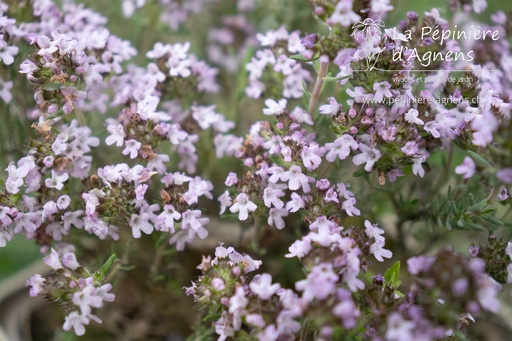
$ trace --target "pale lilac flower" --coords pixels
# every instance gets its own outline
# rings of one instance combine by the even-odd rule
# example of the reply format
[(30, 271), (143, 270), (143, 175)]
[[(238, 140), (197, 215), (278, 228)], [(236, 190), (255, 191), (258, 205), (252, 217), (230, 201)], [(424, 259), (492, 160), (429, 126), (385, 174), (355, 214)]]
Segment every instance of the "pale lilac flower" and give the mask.
[(64, 172), (60, 174), (55, 170), (52, 169), (51, 173), (52, 177), (45, 180), (45, 184), (47, 188), (54, 188), (58, 190), (61, 190), (64, 186), (64, 182), (68, 180), (69, 176), (68, 173)]
[(44, 262), (54, 270), (57, 270), (62, 269), (62, 265), (60, 261), (59, 255), (52, 247), (50, 255), (46, 256), (43, 260)]
[(435, 258), (431, 256), (416, 256), (418, 257), (413, 257), (408, 259), (407, 262), (408, 271), (413, 275), (417, 275), (421, 272), (425, 272), (429, 270), (432, 265), (435, 261)]
[(233, 213), (239, 213), (239, 220), (243, 220), (241, 221), (247, 220), (249, 212), (253, 212), (257, 209), (257, 205), (250, 201), (248, 196), (244, 193), (240, 193), (236, 198), (236, 202), (232, 207), (231, 205), (230, 211)]
[(158, 217), (158, 221), (155, 225), (155, 229), (159, 230), (159, 231), (175, 233), (174, 224), (175, 220), (179, 220), (181, 218), (181, 214), (177, 211), (175, 209), (172, 205), (165, 205), (162, 211)]
[(63, 195), (58, 198), (56, 203), (57, 207), (61, 210), (63, 210), (67, 208), (71, 202), (71, 200), (69, 196), (67, 195)]
[(31, 297), (35, 297), (40, 294), (44, 291), (43, 285), (45, 282), (47, 280), (40, 275), (38, 274), (34, 274), (30, 279), (26, 281), (26, 287), (30, 287), (29, 294)]
[(472, 178), (476, 171), (476, 165), (470, 156), (466, 156), (464, 159), (463, 163), (455, 168), (455, 173), (457, 174), (464, 175), (462, 176), (466, 179)]
[(155, 170), (160, 174), (161, 174), (165, 173), (166, 169), (165, 162), (169, 162), (170, 158), (169, 155), (165, 154), (157, 154), (148, 162), (147, 169), (150, 171)]
[(505, 186), (502, 186), (498, 195), (498, 200), (503, 201), (507, 200), (509, 197), (507, 189)]
[(249, 314), (245, 317), (247, 323), (253, 326), (261, 328), (264, 328), (266, 324), (263, 318), (260, 314)]
[(235, 292), (235, 295), (230, 298), (229, 303), (229, 311), (233, 316), (233, 328), (238, 331), (241, 327), (241, 319), (242, 313), (247, 305), (249, 301), (245, 296), (245, 292), (243, 286), (238, 286)]
[(75, 254), (71, 252), (67, 252), (62, 258), (62, 262), (64, 266), (72, 270), (76, 270), (80, 265), (77, 260)]
[(360, 215), (360, 211), (356, 206), (355, 208), (356, 200), (354, 197), (350, 197), (342, 203), (342, 209), (346, 211), (347, 215), (352, 216), (356, 215), (356, 216)]
[(123, 155), (129, 155), (131, 160), (137, 157), (138, 155), (138, 150), (140, 149), (141, 145), (141, 143), (133, 139), (129, 139), (131, 140), (127, 140), (125, 144), (125, 148), (122, 152)]
[(190, 71), (191, 61), (187, 54), (187, 52), (190, 46), (190, 42), (187, 42), (183, 44), (178, 43), (170, 46), (169, 53), (170, 51), (170, 56), (167, 61), (167, 64), (169, 68), (169, 76), (180, 76), (185, 78), (190, 76), (192, 72)]
[(148, 187), (148, 185), (146, 184), (140, 184), (135, 188), (136, 200), (142, 201), (143, 199), (144, 201), (144, 196)]
[(74, 311), (65, 317), (65, 321), (63, 327), (64, 330), (67, 331), (71, 330), (71, 328), (73, 328), (76, 335), (80, 336), (85, 334), (85, 329), (84, 325), (88, 325), (89, 323), (89, 319), (84, 316), (76, 311)]
[(406, 122), (413, 124), (422, 125), (424, 125), (424, 122), (420, 119), (418, 117), (419, 113), (417, 109), (411, 108), (404, 116)]
[(286, 209), (291, 212), (297, 212), (299, 209), (304, 208), (305, 204), (305, 203), (301, 196), (295, 192), (294, 191), (291, 195), (291, 201), (289, 201), (286, 205)]
[(411, 341), (415, 340), (413, 332), (416, 326), (412, 321), (408, 321), (403, 318), (402, 315), (396, 312), (392, 312), (389, 316), (387, 320), (386, 340), (393, 341)]
[(416, 142), (414, 141), (408, 141), (401, 149), (404, 153), (405, 155), (410, 156), (416, 155), (418, 151), (418, 147)]
[(283, 208), (284, 204), (283, 201), (279, 198), (281, 197), (285, 194), (280, 187), (279, 188), (275, 184), (273, 187), (272, 185), (265, 188), (263, 194), (264, 204), (269, 208), (273, 205), (274, 207), (279, 208)]
[(368, 172), (370, 172), (376, 161), (380, 160), (381, 154), (379, 150), (375, 148), (371, 148), (362, 143), (359, 144), (359, 150), (363, 153), (353, 156), (353, 163), (356, 165), (360, 165), (366, 162), (364, 169)]
[(277, 102), (275, 100), (271, 99), (267, 99), (266, 101), (265, 99), (265, 105), (268, 107), (262, 110), (265, 115), (275, 115), (277, 116), (282, 114), (286, 109), (287, 101), (286, 99), (282, 99)]
[(226, 208), (232, 205), (232, 200), (229, 195), (229, 193), (227, 190), (220, 196), (219, 196), (218, 200), (220, 203), (220, 213), (218, 214), (222, 215), (226, 210)]
[(112, 285), (109, 283), (107, 283), (98, 288), (97, 286), (96, 291), (96, 295), (100, 297), (103, 301), (108, 302), (112, 302), (115, 300), (115, 296), (113, 293), (109, 293), (109, 292), (112, 288)]
[(387, 81), (383, 81), (383, 82), (376, 83), (373, 85), (373, 89), (375, 92), (373, 99), (376, 102), (382, 102), (384, 98), (389, 98), (393, 96), (393, 95), (390, 90), (391, 86)]
[(384, 244), (385, 244), (384, 240), (380, 239), (377, 239), (370, 247), (370, 248), (369, 252), (374, 255), (374, 256), (378, 261), (382, 262), (385, 260), (382, 258), (390, 258), (392, 257), (392, 253), (390, 250), (384, 249)]
[(311, 178), (302, 173), (301, 167), (295, 165), (290, 167), (290, 170), (283, 172), (280, 177), (282, 181), (288, 181), (288, 188), (291, 190), (297, 190), (302, 187), (302, 188), (305, 193), (309, 193), (311, 189), (309, 183), (310, 179)]
[(223, 280), (222, 279), (217, 277), (212, 280), (212, 285), (215, 289), (220, 291), (225, 289), (225, 284)]
[(280, 150), (280, 154), (282, 155), (284, 161), (287, 162), (291, 162), (292, 160), (292, 150), (290, 147), (286, 146), (282, 146)]
[(238, 181), (236, 173), (230, 172), (227, 177), (225, 181), (225, 185), (227, 186), (231, 186), (235, 185)]
[(336, 139), (333, 143), (327, 143), (325, 148), (329, 151), (326, 156), (327, 161), (331, 162), (335, 161), (336, 157), (343, 161), (350, 153), (350, 150), (356, 150), (359, 148), (359, 144), (356, 142), (352, 136), (345, 134), (340, 137)]
[(283, 219), (284, 216), (288, 216), (289, 212), (286, 209), (272, 208), (269, 210), (268, 223), (270, 226), (275, 225), (276, 228), (280, 230), (284, 228), (285, 227), (285, 223)]
[(146, 234), (151, 234), (154, 228), (153, 224), (149, 222), (151, 221), (153, 222), (157, 220), (157, 216), (153, 212), (159, 208), (157, 204), (149, 206), (145, 205), (140, 211), (139, 214), (132, 214), (129, 225), (132, 227), (132, 233), (134, 238), (141, 238), (141, 232), (144, 232)]
[(8, 231), (0, 231), (0, 247), (5, 247), (7, 243), (7, 241), (9, 241), (11, 240), (11, 236)]
[(336, 287), (336, 284), (339, 278), (333, 271), (333, 265), (330, 263), (323, 263), (313, 267), (306, 279), (296, 282), (295, 286), (298, 291), (303, 291), (302, 298), (308, 302), (312, 302), (314, 300), (323, 300), (330, 296), (334, 291)]
[(305, 110), (299, 107), (296, 107), (289, 115), (299, 123), (305, 123), (309, 125), (314, 125), (314, 122), (310, 114)]
[(312, 248), (311, 244), (311, 240), (306, 236), (302, 240), (298, 240), (293, 243), (289, 248), (289, 253), (284, 256), (287, 258), (291, 258), (296, 257), (300, 259), (307, 255), (311, 250)]
[(301, 156), (304, 166), (310, 171), (314, 170), (314, 169), (318, 168), (322, 161), (321, 156), (325, 153), (325, 149), (322, 147), (320, 147), (316, 144), (308, 146), (304, 146), (301, 152)]
[(329, 99), (328, 97), (329, 104), (327, 104), (320, 106), (319, 110), (320, 114), (326, 114), (335, 115), (340, 110), (341, 106), (336, 100), (334, 97), (330, 97)]
[(505, 249), (505, 254), (508, 255), (511, 260), (512, 260), (512, 241), (508, 241), (507, 245)]
[(497, 178), (503, 182), (504, 183), (508, 184), (512, 184), (512, 168), (510, 167), (499, 170), (496, 174)]
[(263, 274), (259, 274), (254, 277), (249, 285), (249, 287), (253, 293), (257, 295), (260, 299), (265, 300), (270, 299), (272, 295), (276, 294), (277, 291), (281, 288), (280, 284), (276, 283), (272, 284), (272, 275), (265, 273)]
[(365, 91), (363, 87), (358, 86), (353, 89), (348, 89), (346, 90), (347, 94), (353, 98), (356, 103), (362, 103), (364, 99), (368, 96)]
[(477, 295), (478, 301), (484, 310), (494, 313), (498, 313), (500, 309), (500, 303), (498, 299), (498, 295), (502, 288), (502, 285), (501, 285), (488, 275), (482, 274), (478, 281), (477, 285), (478, 287), (477, 291)]
[(472, 5), (473, 9), (475, 12), (476, 13), (482, 13), (487, 7), (487, 1), (485, 0), (473, 0)]
[(282, 175), (283, 175), (285, 171), (284, 172), (283, 168), (276, 166), (272, 167), (269, 167), (267, 170), (268, 174), (272, 174), (271, 175), (268, 180), (272, 183), (276, 183), (277, 181), (282, 180)]
[(361, 17), (352, 10), (353, 2), (352, 0), (343, 0), (338, 2), (332, 15), (327, 21), (329, 25), (333, 26), (336, 24), (347, 27), (361, 20)]
[(338, 195), (334, 187), (331, 187), (325, 194), (324, 201), (327, 202), (334, 202), (339, 203)]
[(200, 210), (188, 210), (182, 213), (182, 230), (186, 230), (190, 228), (189, 234), (192, 231), (200, 237), (198, 238), (204, 239), (208, 236), (208, 232), (204, 226), (210, 223), (209, 218), (203, 218)]

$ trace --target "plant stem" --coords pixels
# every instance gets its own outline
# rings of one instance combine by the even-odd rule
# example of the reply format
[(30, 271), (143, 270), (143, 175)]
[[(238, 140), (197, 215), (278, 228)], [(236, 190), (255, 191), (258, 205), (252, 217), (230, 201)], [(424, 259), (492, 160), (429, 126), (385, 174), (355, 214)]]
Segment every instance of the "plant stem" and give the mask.
[(438, 181), (434, 187), (434, 193), (438, 193), (441, 189), (441, 186), (445, 183), (447, 179), (449, 174), (454, 153), (454, 147), (455, 146), (451, 145), (449, 151), (448, 159), (444, 167), (442, 175), (439, 177)]
[(308, 112), (311, 116), (312, 115), (315, 109), (318, 102), (319, 96), (321, 92), (323, 85), (325, 76), (326, 76), (329, 64), (329, 62), (325, 62), (320, 64), (320, 69), (317, 76), (316, 82), (314, 87), (309, 105)]

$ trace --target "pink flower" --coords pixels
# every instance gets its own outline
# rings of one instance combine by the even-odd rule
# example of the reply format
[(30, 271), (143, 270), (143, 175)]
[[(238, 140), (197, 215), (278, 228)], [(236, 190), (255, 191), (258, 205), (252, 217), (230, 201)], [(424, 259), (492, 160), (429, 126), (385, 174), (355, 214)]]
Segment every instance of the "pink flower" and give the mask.
[(51, 251), (50, 255), (49, 255), (43, 259), (44, 262), (54, 270), (62, 269), (62, 265), (59, 258), (59, 254), (52, 248)]
[(387, 330), (385, 335), (387, 340), (392, 341), (403, 341), (407, 340), (411, 341), (414, 340), (413, 333), (415, 325), (412, 321), (408, 321), (403, 318), (399, 313), (394, 312), (389, 315), (387, 322)]
[(269, 211), (268, 224), (271, 225), (275, 225), (276, 228), (280, 230), (284, 228), (285, 227), (285, 223), (282, 217), (287, 216), (289, 213), (286, 209), (272, 208)]
[(165, 205), (162, 213), (158, 216), (158, 220), (156, 224), (155, 223), (155, 228), (160, 231), (169, 232), (174, 233), (175, 231), (174, 224), (175, 220), (179, 220), (181, 218), (181, 214), (175, 210), (175, 208), (171, 205)]
[(291, 212), (297, 212), (299, 209), (304, 208), (305, 204), (305, 203), (301, 196), (295, 192), (294, 191), (291, 195), (291, 201), (289, 201), (286, 205), (286, 209)]
[(375, 102), (382, 102), (383, 99), (392, 97), (393, 95), (390, 90), (391, 86), (387, 81), (383, 81), (385, 82), (375, 83), (373, 86), (373, 90), (375, 91), (374, 98), (373, 98)]
[(279, 208), (277, 209), (283, 208), (284, 204), (282, 200), (279, 198), (281, 197), (285, 194), (282, 190), (281, 188), (276, 185), (272, 185), (265, 188), (263, 194), (264, 203), (269, 209), (272, 205), (277, 208)]
[(218, 214), (222, 215), (225, 212), (227, 207), (232, 205), (232, 201), (229, 195), (229, 193), (227, 190), (220, 196), (219, 196), (218, 200), (220, 203), (220, 213)]
[(76, 335), (80, 336), (85, 334), (85, 329), (84, 325), (88, 325), (89, 323), (89, 319), (75, 311), (74, 311), (65, 317), (65, 321), (63, 327), (64, 331), (68, 331), (72, 328), (73, 328)]
[(331, 162), (335, 161), (336, 157), (343, 161), (350, 153), (350, 150), (356, 150), (359, 148), (359, 144), (356, 142), (352, 136), (345, 134), (340, 137), (333, 142), (335, 143), (327, 143), (325, 148), (329, 151), (326, 156), (327, 161)]
[(280, 284), (276, 283), (272, 284), (272, 275), (265, 273), (260, 275), (259, 274), (255, 276), (249, 285), (249, 287), (253, 293), (257, 295), (260, 299), (264, 300), (268, 300), (273, 295), (280, 289)]
[(131, 140), (127, 140), (125, 144), (125, 148), (122, 152), (123, 155), (128, 155), (129, 153), (130, 159), (132, 159), (136, 158), (138, 154), (138, 150), (140, 149), (141, 145), (141, 143), (133, 139), (129, 139)]
[(244, 193), (240, 193), (236, 198), (236, 202), (235, 203), (230, 209), (231, 213), (235, 213), (239, 212), (239, 220), (243, 221), (247, 219), (248, 218), (248, 214), (249, 212), (253, 212), (257, 209), (257, 205), (250, 201), (248, 196)]
[(466, 179), (472, 178), (475, 173), (476, 169), (476, 165), (472, 159), (468, 156), (467, 155), (464, 159), (463, 163), (455, 168), (455, 173), (457, 174), (464, 175), (462, 176)]
[(417, 109), (411, 108), (404, 116), (406, 122), (413, 124), (424, 125), (424, 122), (420, 119), (418, 117), (419, 113)]
[(275, 100), (271, 99), (267, 99), (264, 104), (268, 107), (262, 110), (265, 115), (275, 115), (277, 116), (283, 114), (286, 109), (287, 101), (286, 99), (282, 99), (277, 102)]
[(380, 159), (381, 155), (380, 151), (377, 149), (369, 147), (362, 143), (359, 144), (359, 149), (362, 153), (357, 155), (353, 157), (353, 163), (356, 165), (360, 165), (366, 162), (364, 169), (368, 172), (370, 172), (376, 161)]
[(341, 105), (337, 102), (335, 98), (331, 97), (328, 99), (329, 103), (330, 104), (327, 104), (320, 106), (319, 110), (320, 114), (328, 114), (333, 115), (337, 114), (337, 113), (341, 107)]
[(301, 167), (295, 165), (290, 167), (290, 170), (284, 172), (281, 176), (281, 181), (288, 181), (288, 188), (291, 190), (297, 190), (302, 187), (302, 188), (305, 193), (309, 193), (311, 189), (309, 184), (310, 180), (314, 180), (310, 177), (309, 177), (302, 173)]
[(62, 190), (65, 181), (67, 181), (69, 177), (68, 173), (64, 172), (60, 174), (55, 170), (52, 169), (51, 173), (52, 177), (45, 180), (45, 184), (47, 188), (54, 188), (58, 190)]
[(37, 274), (34, 274), (26, 283), (26, 287), (30, 287), (29, 294), (32, 298), (38, 295), (44, 291), (43, 284), (44, 284), (46, 280), (41, 275)]
[(306, 279), (296, 282), (295, 286), (298, 291), (303, 291), (302, 298), (307, 301), (310, 302), (314, 300), (324, 300), (332, 294), (336, 288), (336, 284), (339, 278), (333, 271), (333, 265), (330, 263), (322, 263), (312, 268)]

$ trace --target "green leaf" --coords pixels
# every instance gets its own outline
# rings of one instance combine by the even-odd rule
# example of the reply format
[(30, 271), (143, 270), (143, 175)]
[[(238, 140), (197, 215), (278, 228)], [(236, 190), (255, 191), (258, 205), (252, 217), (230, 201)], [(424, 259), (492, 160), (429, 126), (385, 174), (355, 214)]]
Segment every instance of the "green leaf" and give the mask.
[(331, 125), (330, 124), (329, 129), (336, 134), (343, 134), (343, 131), (339, 126), (335, 125)]
[(116, 255), (114, 252), (102, 266), (99, 270), (100, 273), (104, 276), (106, 276), (112, 267), (112, 266), (116, 259)]
[(305, 57), (301, 54), (296, 54), (289, 57), (290, 58), (297, 61), (302, 62), (309, 62), (312, 60), (304, 58)]
[(320, 72), (321, 65), (319, 61), (317, 60), (316, 60), (312, 62), (312, 64), (317, 74)]
[(468, 153), (478, 166), (486, 168), (489, 167), (494, 167), (488, 161), (478, 154), (470, 150), (467, 150)]
[(324, 76), (324, 81), (327, 82), (338, 82), (344, 79), (346, 79), (350, 77), (351, 76), (344, 76), (336, 77), (326, 76), (325, 78)]
[(219, 313), (213, 313), (208, 315), (202, 320), (205, 322), (214, 322), (218, 320), (221, 316), (221, 314)]
[(471, 205), (471, 206), (467, 208), (468, 211), (473, 212), (479, 212), (487, 206), (488, 204), (486, 200), (482, 200), (484, 201), (481, 201)]
[(400, 261), (396, 261), (385, 273), (383, 275), (386, 280), (386, 284), (392, 286), (392, 287), (396, 287), (398, 286), (400, 281), (398, 280), (399, 276), (400, 268)]
[(365, 175), (369, 173), (363, 168), (360, 169), (356, 171), (351, 175), (354, 177), (360, 177)]
[(487, 214), (482, 214), (484, 215), (479, 216), (483, 219), (494, 225), (501, 226), (503, 225), (503, 222), (492, 216)]
[(160, 247), (163, 243), (168, 241), (169, 239), (169, 234), (167, 233), (161, 233), (158, 237), (158, 238), (155, 243), (155, 248), (156, 248)]

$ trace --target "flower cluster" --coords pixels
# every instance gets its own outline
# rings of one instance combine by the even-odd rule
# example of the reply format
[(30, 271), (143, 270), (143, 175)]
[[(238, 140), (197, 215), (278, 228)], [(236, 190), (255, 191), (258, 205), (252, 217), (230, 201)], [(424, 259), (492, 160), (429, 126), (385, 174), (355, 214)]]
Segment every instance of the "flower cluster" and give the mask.
[(12, 234), (25, 232), (28, 238), (36, 240), (39, 245), (49, 245), (54, 241), (60, 241), (64, 235), (68, 235), (71, 225), (80, 228), (84, 225), (80, 218), (83, 210), (74, 210), (71, 204), (73, 197), (66, 194), (71, 178), (85, 179), (91, 167), (91, 156), (87, 155), (93, 147), (99, 145), (99, 140), (91, 136), (91, 130), (87, 127), (79, 127), (77, 121), (73, 120), (70, 124), (63, 124), (57, 128), (52, 128), (48, 121), (43, 121), (35, 127), (41, 135), (41, 140), (31, 140), (29, 144), (31, 148), (28, 154), (16, 163), (11, 163), (7, 169), (8, 176), (5, 182), (5, 186), (0, 193), (3, 215), (0, 226), (0, 245), (5, 245), (5, 239), (9, 240)]
[(102, 308), (105, 302), (113, 302), (115, 298), (114, 294), (109, 292), (112, 288), (111, 283), (105, 283), (103, 269), (91, 274), (77, 262), (74, 252), (68, 252), (63, 248), (60, 253), (51, 248), (51, 253), (43, 261), (54, 270), (49, 276), (44, 277), (38, 274), (34, 275), (27, 281), (26, 286), (30, 288), (30, 297), (41, 296), (51, 302), (58, 302), (68, 313), (64, 321), (63, 329), (67, 331), (71, 329), (79, 336), (85, 334), (85, 329), (84, 325), (89, 325), (91, 320), (101, 324), (102, 322), (98, 317), (92, 314), (93, 308)]
[(246, 94), (252, 98), (259, 98), (263, 95), (271, 97), (299, 98), (303, 96), (302, 86), (303, 82), (310, 81), (311, 77), (310, 72), (295, 60), (288, 58), (292, 55), (299, 54), (304, 51), (304, 47), (301, 43), (299, 32), (295, 31), (289, 34), (284, 27), (274, 31), (270, 31), (265, 34), (258, 34), (256, 37), (264, 49), (257, 51), (256, 54), (246, 66), (246, 69), (249, 73), (249, 81), (246, 90)]

